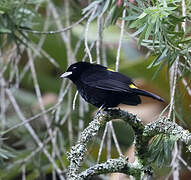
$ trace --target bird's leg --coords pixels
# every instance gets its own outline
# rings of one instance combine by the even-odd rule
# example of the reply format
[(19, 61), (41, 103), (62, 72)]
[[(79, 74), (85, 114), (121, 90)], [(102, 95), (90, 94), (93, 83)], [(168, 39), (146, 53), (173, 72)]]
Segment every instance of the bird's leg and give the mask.
[[(104, 106), (104, 103), (103, 105), (99, 107), (98, 111), (96, 112), (96, 116), (99, 114)], [(105, 109), (105, 108), (104, 107), (104, 109)]]

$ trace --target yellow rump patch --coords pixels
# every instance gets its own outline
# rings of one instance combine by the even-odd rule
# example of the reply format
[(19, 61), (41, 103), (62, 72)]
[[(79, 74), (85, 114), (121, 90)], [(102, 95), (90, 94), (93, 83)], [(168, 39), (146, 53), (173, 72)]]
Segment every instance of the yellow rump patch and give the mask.
[(129, 87), (132, 88), (136, 88), (137, 90), (137, 88), (134, 84), (130, 84)]
[(108, 72), (109, 71), (115, 72), (113, 69), (107, 68)]

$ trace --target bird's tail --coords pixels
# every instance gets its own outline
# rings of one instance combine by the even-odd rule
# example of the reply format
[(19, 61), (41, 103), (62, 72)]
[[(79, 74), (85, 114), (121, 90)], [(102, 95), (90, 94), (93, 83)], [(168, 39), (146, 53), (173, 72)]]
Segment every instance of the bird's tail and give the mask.
[(165, 100), (160, 97), (159, 96), (147, 91), (139, 89), (134, 89), (134, 92), (138, 94), (137, 95), (145, 96), (150, 97), (157, 100), (161, 102), (165, 102), (163, 101)]

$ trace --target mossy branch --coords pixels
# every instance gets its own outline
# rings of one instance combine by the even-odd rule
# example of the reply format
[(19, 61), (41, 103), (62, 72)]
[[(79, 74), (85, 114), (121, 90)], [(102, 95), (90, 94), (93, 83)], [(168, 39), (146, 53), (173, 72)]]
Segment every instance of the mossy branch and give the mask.
[[(122, 157), (120, 157), (116, 159), (109, 159), (105, 162), (103, 163), (97, 164), (91, 167), (79, 174), (79, 178), (83, 180), (84, 179), (88, 177), (90, 177), (94, 175), (98, 175), (108, 173), (108, 172), (113, 173), (123, 173), (125, 174), (134, 176), (137, 180), (138, 179), (144, 178), (142, 177), (146, 175), (146, 168), (144, 171), (144, 167), (137, 161), (133, 162), (135, 163), (130, 163), (128, 162), (128, 158)], [(148, 177), (151, 174), (147, 174)]]
[[(165, 117), (161, 118), (157, 121), (148, 124), (144, 126), (141, 120), (135, 115), (119, 109), (108, 109), (110, 110), (98, 112), (88, 126), (81, 134), (80, 138), (77, 144), (73, 146), (68, 154), (68, 158), (70, 162), (68, 169), (67, 176), (69, 180), (81, 180), (94, 175), (116, 172), (120, 172), (124, 173), (128, 175), (133, 175), (135, 178), (140, 179), (147, 177), (152, 174), (152, 168), (151, 170), (147, 160), (148, 154), (147, 150), (150, 139), (156, 135), (161, 134), (173, 135), (177, 137), (177, 139), (189, 145), (191, 141), (191, 133), (180, 126), (178, 124), (174, 123)], [(120, 157), (117, 159), (110, 159), (103, 163), (97, 164), (80, 173), (79, 169), (84, 159), (85, 153), (87, 150), (87, 144), (92, 138), (98, 134), (99, 129), (112, 119), (121, 119), (128, 123), (133, 129), (135, 134), (136, 160), (133, 164), (128, 162), (128, 158), (124, 157)], [(189, 146), (189, 152), (191, 149)]]

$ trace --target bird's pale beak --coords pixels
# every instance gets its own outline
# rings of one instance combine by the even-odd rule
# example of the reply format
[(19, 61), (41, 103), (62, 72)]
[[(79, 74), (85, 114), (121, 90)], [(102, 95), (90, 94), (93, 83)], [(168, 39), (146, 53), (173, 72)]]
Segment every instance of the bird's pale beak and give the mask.
[(71, 76), (72, 72), (66, 72), (64, 73), (59, 77), (63, 78), (67, 78), (70, 74)]

